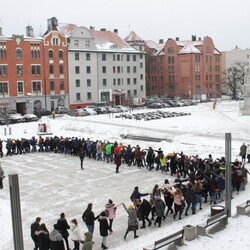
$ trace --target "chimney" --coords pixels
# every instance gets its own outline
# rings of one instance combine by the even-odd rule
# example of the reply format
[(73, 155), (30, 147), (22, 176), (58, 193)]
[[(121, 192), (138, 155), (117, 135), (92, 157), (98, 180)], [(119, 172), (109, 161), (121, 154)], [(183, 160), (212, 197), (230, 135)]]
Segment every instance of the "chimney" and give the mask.
[(106, 31), (106, 28), (101, 28), (100, 31)]
[(196, 41), (196, 36), (194, 35), (192, 35), (192, 41)]
[(94, 26), (90, 26), (89, 30), (90, 29), (91, 30), (95, 30), (95, 27)]
[(159, 44), (163, 44), (164, 42), (164, 40), (163, 39), (159, 39)]
[(176, 41), (179, 41), (179, 37), (176, 37)]
[(114, 33), (117, 34), (118, 34), (118, 29), (114, 29)]
[(34, 31), (32, 26), (28, 25), (27, 27), (26, 25), (26, 36), (29, 37), (34, 37)]
[(47, 25), (48, 31), (55, 30), (57, 30), (58, 22), (57, 24), (58, 21), (56, 17), (51, 17), (53, 18), (47, 19)]
[(198, 40), (201, 41), (201, 37), (199, 37)]

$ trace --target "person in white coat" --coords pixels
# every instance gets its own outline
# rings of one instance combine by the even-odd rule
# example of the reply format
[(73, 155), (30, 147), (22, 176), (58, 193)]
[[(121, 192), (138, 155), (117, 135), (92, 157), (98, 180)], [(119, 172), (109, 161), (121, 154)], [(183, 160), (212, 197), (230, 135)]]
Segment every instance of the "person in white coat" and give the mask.
[(80, 235), (80, 231), (78, 225), (78, 223), (76, 219), (72, 219), (71, 221), (70, 230), (70, 237), (73, 242), (74, 242), (74, 246), (73, 250), (79, 250), (81, 237)]

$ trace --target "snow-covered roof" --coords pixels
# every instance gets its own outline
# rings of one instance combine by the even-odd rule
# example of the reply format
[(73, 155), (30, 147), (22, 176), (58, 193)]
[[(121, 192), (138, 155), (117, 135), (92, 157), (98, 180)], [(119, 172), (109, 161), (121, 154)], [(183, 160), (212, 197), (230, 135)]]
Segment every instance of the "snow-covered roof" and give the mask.
[(201, 54), (202, 52), (197, 48), (193, 45), (191, 44), (189, 44), (185, 46), (179, 51), (178, 55), (179, 54), (188, 54), (192, 53)]
[(159, 55), (159, 54), (163, 49), (165, 45), (165, 43), (155, 43), (155, 42), (151, 40), (147, 40), (146, 42), (145, 40), (145, 44), (151, 49), (153, 49), (153, 51), (152, 55)]
[(70, 32), (78, 27), (76, 24), (60, 23), (59, 22), (57, 28), (59, 32), (63, 35), (67, 37), (70, 36)]
[(145, 41), (139, 37), (134, 31), (131, 31), (128, 35), (124, 40), (128, 42), (141, 41)]

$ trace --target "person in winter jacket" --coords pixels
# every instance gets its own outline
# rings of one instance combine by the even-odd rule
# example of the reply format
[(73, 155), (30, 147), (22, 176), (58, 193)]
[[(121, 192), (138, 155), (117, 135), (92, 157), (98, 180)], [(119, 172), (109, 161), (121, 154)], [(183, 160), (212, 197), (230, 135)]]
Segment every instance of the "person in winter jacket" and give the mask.
[(247, 151), (247, 145), (246, 147), (245, 143), (243, 143), (240, 148), (240, 155), (242, 158), (242, 162), (245, 162)]
[(193, 214), (197, 213), (196, 212), (196, 207), (199, 203), (200, 207), (200, 211), (202, 208), (203, 199), (202, 194), (203, 190), (203, 186), (200, 179), (199, 181), (198, 179), (198, 181), (194, 183), (194, 188), (196, 199), (196, 201), (194, 207)]
[(0, 189), (3, 189), (3, 181), (5, 177), (4, 172), (2, 168), (1, 161), (0, 163)]
[(174, 208), (175, 212), (173, 216), (174, 218), (174, 220), (179, 212), (179, 220), (182, 219), (181, 216), (183, 211), (183, 207), (182, 202), (184, 202), (184, 197), (181, 190), (178, 188), (177, 187), (174, 193), (171, 189), (168, 189), (168, 190), (174, 197)]
[(155, 227), (158, 222), (158, 227), (160, 227), (161, 225), (162, 219), (162, 217), (164, 221), (165, 217), (164, 215), (165, 205), (163, 201), (160, 196), (156, 196), (155, 199), (155, 209), (156, 219), (154, 223)]
[(100, 234), (103, 238), (102, 239), (102, 243), (101, 247), (104, 249), (108, 249), (108, 247), (106, 245), (107, 241), (108, 231), (112, 232), (109, 226), (108, 220), (106, 214), (106, 212), (104, 211), (102, 212), (101, 213), (101, 214), (97, 216), (99, 224), (100, 224), (99, 228)]
[(81, 236), (80, 235), (80, 231), (78, 225), (78, 223), (76, 219), (73, 219), (71, 220), (70, 233), (71, 231), (70, 236), (71, 239), (74, 243), (74, 249), (72, 250), (79, 250), (80, 244), (80, 240)]
[(172, 185), (169, 184), (169, 180), (167, 179), (165, 179), (163, 189), (163, 191), (165, 203), (167, 207), (167, 211), (165, 215), (166, 217), (170, 211), (170, 214), (173, 214), (174, 212), (172, 206), (173, 206), (174, 198), (172, 194), (168, 191), (168, 189), (172, 189)]
[(124, 236), (124, 240), (126, 240), (126, 235), (127, 237), (128, 232), (133, 231), (134, 233), (134, 238), (138, 238), (139, 237), (136, 233), (138, 229), (138, 225), (137, 214), (136, 208), (132, 204), (128, 206), (128, 208), (126, 207), (124, 203), (122, 203), (124, 208), (128, 214), (128, 226)]
[(150, 194), (148, 193), (141, 193), (139, 192), (139, 188), (137, 185), (134, 189), (133, 193), (131, 194), (130, 199), (133, 203), (135, 201), (133, 200), (139, 199), (143, 196), (146, 196)]
[(69, 245), (68, 238), (69, 236), (68, 229), (70, 229), (70, 226), (69, 226), (64, 213), (62, 213), (61, 212), (60, 217), (57, 222), (57, 224), (61, 234), (62, 234), (63, 239), (64, 239), (66, 244), (67, 250), (70, 250)]
[(53, 250), (65, 250), (63, 240), (63, 238), (59, 231), (59, 226), (56, 224), (55, 223), (52, 230), (49, 234), (50, 244), (50, 249)]
[(220, 202), (224, 201), (225, 189), (225, 178), (223, 173), (221, 172), (217, 180), (218, 184), (218, 187), (220, 191), (219, 196)]
[(93, 237), (92, 233), (88, 232), (84, 233), (84, 236), (85, 240), (83, 241), (81, 240), (80, 242), (83, 244), (82, 249), (83, 250), (92, 250), (93, 244), (92, 237)]
[(86, 225), (88, 229), (88, 231), (92, 233), (93, 235), (94, 229), (94, 223), (95, 219), (96, 219), (94, 214), (92, 210), (93, 204), (91, 203), (89, 203), (86, 210), (84, 212), (82, 216), (82, 219), (83, 221)]
[(137, 215), (139, 220), (142, 220), (143, 225), (142, 223), (141, 229), (146, 227), (145, 224), (145, 219), (148, 223), (148, 226), (151, 226), (152, 222), (150, 221), (148, 217), (151, 211), (151, 206), (150, 202), (145, 199), (139, 199), (135, 201), (135, 203), (138, 209), (137, 211)]
[(196, 198), (195, 192), (193, 186), (193, 185), (190, 181), (187, 185), (186, 193), (185, 198), (187, 204), (185, 212), (185, 216), (189, 215), (188, 214), (188, 211), (191, 205), (192, 214), (196, 213), (195, 212), (195, 208)]
[(31, 225), (31, 237), (34, 242), (35, 245), (34, 250), (37, 250), (39, 247), (38, 238), (36, 233), (39, 229), (40, 225), (41, 217), (37, 217), (35, 221), (35, 223), (34, 221)]
[(80, 163), (81, 169), (84, 170), (83, 166), (83, 162), (85, 157), (85, 151), (82, 149), (79, 153)]
[(39, 228), (39, 230), (34, 233), (36, 234), (38, 238), (38, 242), (39, 250), (48, 250), (50, 249), (50, 245), (49, 234), (48, 229), (47, 229), (45, 224), (43, 223), (42, 223)]
[(111, 231), (112, 232), (113, 232), (112, 229), (113, 220), (115, 219), (115, 215), (117, 207), (122, 204), (115, 205), (111, 199), (109, 199), (107, 204), (105, 206), (105, 211), (109, 220), (109, 227)]

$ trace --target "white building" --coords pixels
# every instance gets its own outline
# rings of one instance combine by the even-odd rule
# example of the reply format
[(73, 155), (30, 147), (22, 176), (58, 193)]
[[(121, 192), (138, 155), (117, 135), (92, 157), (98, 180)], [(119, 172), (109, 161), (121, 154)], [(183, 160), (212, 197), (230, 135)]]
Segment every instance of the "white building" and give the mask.
[(68, 40), (69, 89), (70, 108), (73, 109), (99, 102), (105, 102), (112, 105), (129, 105), (133, 100), (133, 98), (145, 98), (145, 53), (134, 48), (118, 36), (118, 31), (116, 30), (113, 32), (102, 29), (98, 31), (93, 28), (80, 27), (68, 25), (59, 25), (61, 32), (67, 36)]

